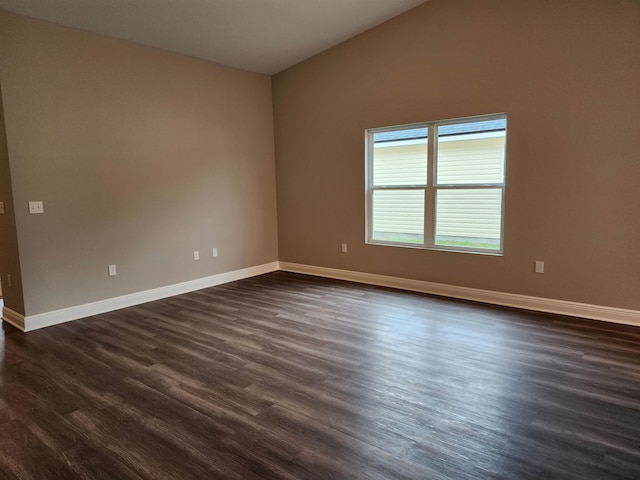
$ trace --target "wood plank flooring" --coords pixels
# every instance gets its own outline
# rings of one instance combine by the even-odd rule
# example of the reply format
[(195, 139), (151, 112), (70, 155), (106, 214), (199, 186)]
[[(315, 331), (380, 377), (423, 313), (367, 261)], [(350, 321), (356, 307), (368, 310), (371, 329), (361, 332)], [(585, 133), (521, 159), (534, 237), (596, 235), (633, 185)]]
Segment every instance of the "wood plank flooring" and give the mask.
[(245, 479), (249, 480), (408, 479), (640, 479), (640, 328), (526, 312), (288, 273), (278, 272), (24, 334), (6, 324), (0, 334), (0, 479)]

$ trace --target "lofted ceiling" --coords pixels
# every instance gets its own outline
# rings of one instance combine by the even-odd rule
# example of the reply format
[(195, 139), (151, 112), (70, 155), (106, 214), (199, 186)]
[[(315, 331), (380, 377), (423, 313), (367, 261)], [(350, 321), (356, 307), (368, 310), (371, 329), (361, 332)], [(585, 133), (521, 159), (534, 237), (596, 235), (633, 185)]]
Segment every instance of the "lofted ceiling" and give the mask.
[(427, 1), (423, 0), (0, 0), (1, 9), (52, 22), (208, 60), (246, 70), (269, 74), (276, 73)]

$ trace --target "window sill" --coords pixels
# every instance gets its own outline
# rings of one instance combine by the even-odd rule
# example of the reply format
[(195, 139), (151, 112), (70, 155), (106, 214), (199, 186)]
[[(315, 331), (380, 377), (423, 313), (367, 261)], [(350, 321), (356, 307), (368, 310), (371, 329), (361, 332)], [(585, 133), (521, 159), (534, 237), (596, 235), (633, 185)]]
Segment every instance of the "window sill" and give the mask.
[(460, 253), (480, 255), (499, 257), (503, 257), (504, 253), (501, 249), (500, 251), (473, 249), (469, 249), (458, 247), (419, 245), (400, 243), (395, 243), (372, 241), (366, 241), (365, 244), (370, 245), (388, 247), (396, 247), (414, 249), (435, 251), (453, 253)]

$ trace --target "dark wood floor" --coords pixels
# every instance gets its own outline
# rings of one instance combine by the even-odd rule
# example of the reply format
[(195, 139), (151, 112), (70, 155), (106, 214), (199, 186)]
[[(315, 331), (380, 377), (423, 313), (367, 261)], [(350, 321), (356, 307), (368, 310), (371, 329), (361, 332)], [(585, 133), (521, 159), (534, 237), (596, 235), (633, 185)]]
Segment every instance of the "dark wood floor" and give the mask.
[(5, 325), (0, 341), (0, 479), (240, 479), (263, 480), (294, 479), (640, 479), (640, 329), (591, 321), (537, 314), (293, 274), (278, 272), (25, 334)]

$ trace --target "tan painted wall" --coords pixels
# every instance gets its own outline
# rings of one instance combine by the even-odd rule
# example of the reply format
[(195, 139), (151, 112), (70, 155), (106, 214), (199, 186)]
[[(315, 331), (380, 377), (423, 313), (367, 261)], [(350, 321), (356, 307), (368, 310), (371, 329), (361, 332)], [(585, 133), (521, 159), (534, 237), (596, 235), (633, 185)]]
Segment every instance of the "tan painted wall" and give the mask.
[[(269, 76), (244, 72), (181, 56), (0, 12), (0, 75), (4, 92), (5, 112), (27, 316), (266, 263), (277, 260), (277, 229), (271, 84)], [(45, 215), (27, 215), (28, 200), (44, 200)], [(108, 264), (117, 264), (118, 276), (107, 277)], [(211, 248), (219, 247), (219, 257), (213, 260)], [(200, 250), (201, 260), (193, 261), (193, 250)]]
[[(2, 88), (0, 82), (0, 201), (4, 202), (5, 208), (5, 214), (0, 216), (0, 277), (1, 291), (5, 306), (17, 313), (24, 314), (24, 306), (16, 228), (8, 153), (5, 129), (4, 112), (2, 98)], [(11, 278), (11, 288), (8, 284), (9, 274)]]
[[(274, 89), (280, 260), (595, 304), (640, 309), (640, 5), (640, 1), (567, 1), (431, 0), (426, 4), (273, 77)], [(505, 254), (500, 257), (365, 245), (364, 129), (369, 128), (501, 112), (508, 112)], [(546, 274), (534, 274), (534, 260), (546, 261)], [(347, 255), (340, 252), (342, 241), (350, 244)]]

